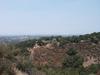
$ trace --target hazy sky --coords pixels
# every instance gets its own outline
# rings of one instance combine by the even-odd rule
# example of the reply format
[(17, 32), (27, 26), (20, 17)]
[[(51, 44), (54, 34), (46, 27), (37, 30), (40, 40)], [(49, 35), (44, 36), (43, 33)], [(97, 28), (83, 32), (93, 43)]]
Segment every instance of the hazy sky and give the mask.
[(100, 0), (0, 0), (0, 35), (24, 35), (22, 34), (29, 35), (37, 35), (41, 34), (45, 35), (60, 34), (58, 35), (71, 34), (81, 34), (95, 32), (99, 32), (100, 30)]

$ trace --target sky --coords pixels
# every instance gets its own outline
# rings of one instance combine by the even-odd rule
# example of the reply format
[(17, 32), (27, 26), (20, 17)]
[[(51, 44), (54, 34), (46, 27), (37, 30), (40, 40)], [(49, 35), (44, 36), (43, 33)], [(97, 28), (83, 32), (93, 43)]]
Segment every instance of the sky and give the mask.
[(100, 0), (0, 0), (0, 35), (70, 35), (81, 34), (85, 34), (95, 32), (100, 32)]

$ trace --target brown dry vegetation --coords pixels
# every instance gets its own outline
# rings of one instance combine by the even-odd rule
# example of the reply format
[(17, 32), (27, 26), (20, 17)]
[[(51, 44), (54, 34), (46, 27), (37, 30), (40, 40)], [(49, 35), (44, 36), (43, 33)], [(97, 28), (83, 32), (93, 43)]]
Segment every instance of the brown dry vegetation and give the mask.
[[(55, 37), (51, 37), (41, 38), (36, 40), (36, 39), (25, 41), (22, 42), (17, 44), (18, 45), (6, 44), (0, 44), (0, 75), (2, 75), (6, 73), (10, 73), (8, 74), (11, 75), (17, 74), (15, 75), (24, 74), (28, 74), (33, 75), (31, 74), (38, 75), (59, 75), (67, 75), (65, 74), (62, 73), (68, 72), (66, 73), (69, 75), (71, 74), (68, 74), (71, 71), (67, 70), (61, 68), (63, 68), (63, 63), (67, 56), (68, 51), (72, 48), (76, 50), (77, 50), (78, 54), (76, 54), (81, 56), (79, 57), (83, 57), (84, 60), (83, 65), (81, 69), (84, 69), (82, 70), (80, 71), (86, 71), (90, 72), (87, 74), (93, 73), (94, 75), (94, 73), (98, 75), (99, 73), (100, 67), (98, 67), (100, 63), (100, 33), (94, 33), (90, 35), (85, 35), (78, 37), (79, 36), (65, 37), (60, 37), (62, 36)], [(80, 73), (79, 70), (75, 69), (76, 75)], [(15, 69), (13, 68), (12, 70), (12, 65), (15, 64), (16, 64)], [(89, 67), (93, 64), (97, 64), (91, 67)], [(82, 75), (84, 75), (83, 74), (79, 74)], [(98, 74), (97, 72), (98, 70)], [(84, 65), (84, 68), (83, 67)], [(86, 72), (85, 74), (86, 75)]]
[(55, 67), (53, 66), (57, 67), (61, 67), (63, 60), (66, 55), (67, 50), (71, 48), (73, 48), (77, 49), (79, 54), (84, 57), (84, 65), (83, 63), (84, 67), (90, 66), (88, 65), (100, 63), (100, 55), (99, 57), (100, 53), (100, 44), (93, 45), (93, 44), (86, 42), (88, 43), (73, 43), (67, 44), (66, 43), (65, 48), (58, 47), (54, 47), (52, 44), (52, 49), (50, 45), (50, 48), (48, 48), (45, 46), (40, 46), (36, 48), (32, 47), (34, 48), (31, 48), (32, 52), (33, 50), (34, 52), (33, 56), (31, 55), (33, 58), (33, 62), (35, 65), (39, 65), (43, 66), (46, 65), (51, 66)]

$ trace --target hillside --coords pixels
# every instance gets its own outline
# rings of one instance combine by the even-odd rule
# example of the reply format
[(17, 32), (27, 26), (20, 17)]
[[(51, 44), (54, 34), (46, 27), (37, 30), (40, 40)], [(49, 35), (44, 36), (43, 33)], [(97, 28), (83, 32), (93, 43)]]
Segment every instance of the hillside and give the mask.
[[(81, 56), (83, 56), (85, 61), (84, 64), (85, 67), (90, 65), (94, 63), (100, 63), (100, 55), (99, 57), (100, 53), (100, 32), (96, 33), (88, 34), (84, 35), (76, 36), (65, 37), (57, 36), (53, 37), (55, 36), (51, 37), (42, 37), (41, 39), (37, 40), (31, 40), (22, 42), (18, 44), (18, 46), (24, 49), (26, 48), (27, 51), (27, 48), (31, 48), (29, 49), (31, 50), (30, 57), (34, 57), (32, 58), (30, 58), (34, 60), (32, 61), (34, 64), (41, 65), (43, 64), (52, 66), (61, 66), (63, 60), (66, 55), (67, 50), (71, 48), (75, 48)], [(34, 51), (34, 54), (31, 53)]]
[[(99, 75), (100, 67), (100, 32), (97, 33), (94, 33), (90, 34), (75, 36), (56, 36), (46, 37), (42, 37), (38, 39), (31, 39), (19, 42), (15, 43), (16, 44), (10, 43), (0, 43), (0, 75), (2, 75), (6, 73), (8, 73), (8, 75), (17, 75), (17, 71), (18, 73), (22, 73), (30, 75), (66, 75), (74, 75), (68, 73), (76, 73), (76, 75), (87, 75), (92, 74), (92, 73), (96, 75), (97, 74)], [(75, 49), (77, 53), (76, 55), (68, 56), (68, 51), (69, 53), (70, 49)], [(66, 67), (67, 68), (63, 68), (66, 66), (63, 64), (65, 60), (66, 59), (67, 61), (67, 58), (70, 63), (69, 63), (70, 68)], [(81, 67), (76, 67), (76, 66), (73, 68), (72, 66), (74, 63)], [(75, 63), (76, 60), (78, 60), (79, 61)], [(82, 59), (78, 59), (81, 57), (82, 57)], [(65, 62), (66, 63), (68, 63), (69, 62)], [(82, 65), (79, 64), (83, 63), (82, 64)], [(74, 58), (75, 56), (75, 60)], [(72, 70), (74, 69), (74, 71)], [(72, 62), (73, 61), (75, 62)]]

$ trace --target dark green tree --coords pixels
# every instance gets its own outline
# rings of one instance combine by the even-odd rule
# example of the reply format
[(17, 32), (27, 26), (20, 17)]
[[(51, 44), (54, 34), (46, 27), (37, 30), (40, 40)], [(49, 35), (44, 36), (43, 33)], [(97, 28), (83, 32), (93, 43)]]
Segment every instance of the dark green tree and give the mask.
[(63, 63), (63, 66), (65, 69), (66, 67), (68, 71), (68, 75), (80, 75), (81, 69), (83, 68), (82, 64), (83, 66), (83, 58), (79, 55), (78, 54), (76, 50), (76, 49), (71, 48), (67, 51), (67, 55)]
[(68, 68), (81, 68), (83, 63), (83, 58), (79, 55), (78, 54), (76, 50), (72, 48), (67, 51), (67, 56), (64, 61), (63, 63), (63, 67)]

